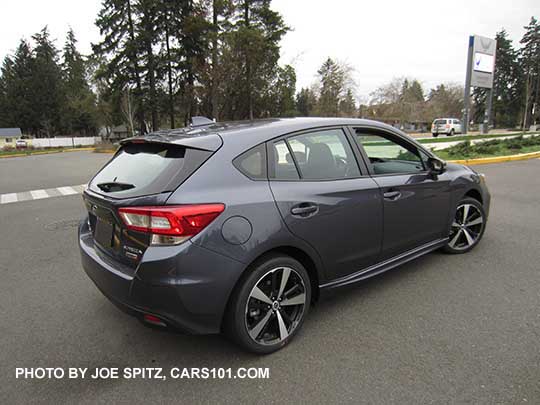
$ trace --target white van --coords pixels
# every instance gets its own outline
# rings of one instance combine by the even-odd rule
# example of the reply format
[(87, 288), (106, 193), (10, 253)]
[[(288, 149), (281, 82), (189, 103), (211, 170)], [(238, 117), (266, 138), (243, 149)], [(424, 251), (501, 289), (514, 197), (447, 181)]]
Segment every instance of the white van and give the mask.
[(440, 134), (446, 134), (447, 136), (451, 136), (455, 134), (462, 134), (462, 127), (460, 119), (450, 118), (438, 118), (433, 121), (432, 126), (431, 132), (433, 137), (437, 137)]

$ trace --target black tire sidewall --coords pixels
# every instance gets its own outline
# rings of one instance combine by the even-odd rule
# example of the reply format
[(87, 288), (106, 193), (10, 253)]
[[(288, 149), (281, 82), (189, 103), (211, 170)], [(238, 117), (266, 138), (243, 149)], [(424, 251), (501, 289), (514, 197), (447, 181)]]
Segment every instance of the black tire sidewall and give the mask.
[[(227, 331), (230, 337), (238, 344), (248, 351), (259, 354), (268, 354), (276, 351), (287, 345), (301, 328), (308, 313), (311, 301), (311, 285), (309, 276), (306, 270), (302, 264), (291, 257), (283, 255), (271, 255), (253, 264), (240, 282), (234, 293), (235, 295), (229, 309)], [(274, 345), (261, 345), (254, 341), (249, 335), (245, 323), (245, 307), (251, 291), (255, 285), (267, 272), (279, 267), (289, 267), (295, 270), (303, 279), (306, 291), (306, 304), (302, 316), (295, 330), (283, 341)]]
[[(455, 254), (461, 254), (466, 253), (475, 248), (478, 244), (482, 238), (486, 228), (487, 222), (486, 214), (484, 209), (481, 203), (477, 200), (473, 198), (467, 197), (460, 200), (456, 206), (453, 212), (452, 221), (454, 220), (456, 211), (459, 206), (465, 204), (469, 204), (473, 205), (479, 209), (482, 215), (483, 219), (483, 225), (480, 233), (477, 239), (474, 244), (465, 249), (461, 250), (455, 249), (450, 247), (448, 243), (443, 247), (443, 250), (448, 253)], [(447, 232), (450, 233), (450, 228)]]

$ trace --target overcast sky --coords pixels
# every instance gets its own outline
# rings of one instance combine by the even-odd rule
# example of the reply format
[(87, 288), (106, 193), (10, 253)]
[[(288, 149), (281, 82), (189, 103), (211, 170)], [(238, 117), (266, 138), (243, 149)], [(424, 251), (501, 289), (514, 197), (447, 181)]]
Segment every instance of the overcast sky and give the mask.
[[(297, 71), (297, 88), (308, 86), (315, 81), (316, 70), (328, 56), (349, 63), (355, 70), (355, 76), (358, 86), (357, 93), (360, 98), (367, 97), (374, 89), (397, 76), (417, 77), (427, 90), (440, 82), (464, 82), (468, 35), (475, 34), (491, 37), (503, 26), (517, 45), (523, 34), (523, 26), (529, 22), (531, 16), (540, 17), (540, 0), (446, 0), (393, 0), (273, 0), (273, 7), (283, 15), (286, 23), (294, 30), (287, 34), (282, 43), (282, 63), (292, 63)], [(90, 52), (90, 43), (99, 41), (99, 32), (94, 24), (101, 0), (39, 0), (11, 1), (2, 1), (2, 22), (0, 26), (0, 59), (13, 52), (22, 37), (29, 38), (47, 24), (58, 47), (62, 47), (68, 26), (73, 26), (83, 52)]]

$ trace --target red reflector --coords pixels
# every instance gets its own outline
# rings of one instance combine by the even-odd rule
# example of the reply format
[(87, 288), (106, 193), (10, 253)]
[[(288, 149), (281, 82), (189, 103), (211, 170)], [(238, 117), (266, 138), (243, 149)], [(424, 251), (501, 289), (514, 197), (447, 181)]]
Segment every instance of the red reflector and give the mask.
[(166, 324), (159, 318), (153, 315), (149, 314), (144, 314), (143, 318), (146, 322), (161, 326), (166, 326)]
[(224, 204), (203, 204), (199, 205), (164, 206), (146, 207), (123, 207), (118, 210), (121, 218), (129, 229), (137, 231), (163, 235), (190, 237), (196, 235), (215, 219), (225, 208)]

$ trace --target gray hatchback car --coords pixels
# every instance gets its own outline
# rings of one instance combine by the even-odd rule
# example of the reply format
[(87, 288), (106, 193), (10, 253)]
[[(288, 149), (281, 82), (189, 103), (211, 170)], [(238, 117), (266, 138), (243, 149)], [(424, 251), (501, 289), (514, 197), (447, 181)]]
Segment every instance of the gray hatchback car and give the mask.
[(151, 326), (201, 334), (225, 332), (245, 349), (262, 354), (281, 349), (298, 332), (310, 308), (322, 293), (366, 279), (439, 248), (451, 253), (464, 253), (475, 247), (484, 233), (491, 199), (483, 176), (465, 166), (445, 163), (401, 131), (377, 122), (355, 119), (294, 118), (207, 125), (160, 132), (125, 140), (112, 159), (94, 176), (83, 196), (88, 212), (78, 231), (83, 268), (95, 284), (114, 304)]

